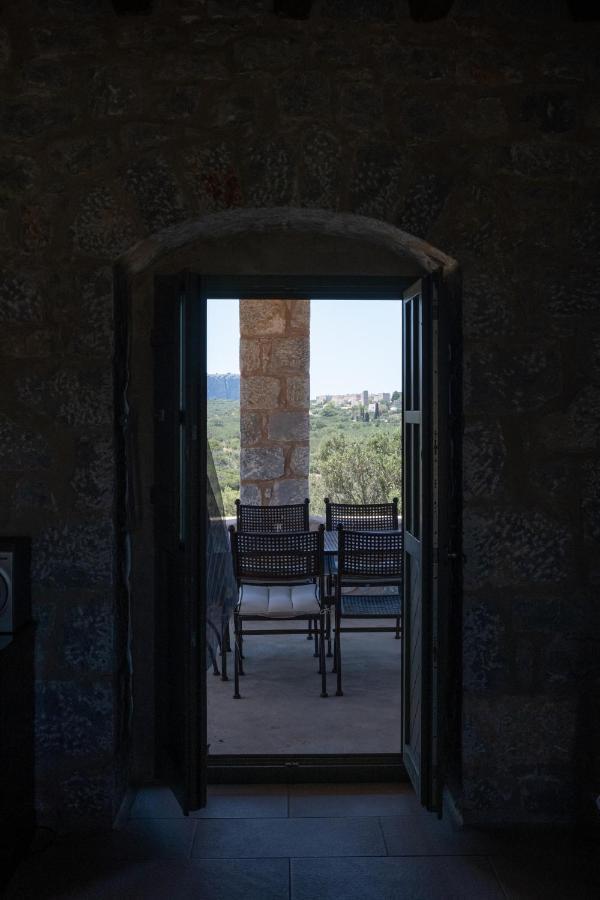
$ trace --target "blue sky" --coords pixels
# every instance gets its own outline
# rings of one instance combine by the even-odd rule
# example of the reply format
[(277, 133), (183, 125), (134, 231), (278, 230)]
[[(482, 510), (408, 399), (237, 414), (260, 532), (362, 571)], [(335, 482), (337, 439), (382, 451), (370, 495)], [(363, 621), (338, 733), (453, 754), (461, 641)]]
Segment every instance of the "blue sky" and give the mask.
[[(361, 391), (365, 389), (374, 392), (400, 390), (402, 361), (401, 352), (401, 302), (388, 300), (311, 300), (311, 396)], [(237, 300), (208, 300), (207, 315), (208, 332), (207, 351), (207, 372), (212, 373), (239, 373), (239, 320)]]

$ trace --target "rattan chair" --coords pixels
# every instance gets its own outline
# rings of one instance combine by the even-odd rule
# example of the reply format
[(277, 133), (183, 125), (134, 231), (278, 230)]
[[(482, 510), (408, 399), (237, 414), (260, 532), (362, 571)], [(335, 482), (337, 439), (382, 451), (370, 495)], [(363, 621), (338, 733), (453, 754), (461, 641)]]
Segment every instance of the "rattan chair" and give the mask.
[[(337, 676), (336, 695), (342, 696), (342, 672), (341, 633), (345, 631), (360, 632), (370, 631), (385, 632), (396, 632), (402, 614), (403, 582), (403, 535), (401, 531), (376, 532), (350, 531), (338, 525), (338, 548), (335, 586), (334, 670)], [(343, 619), (378, 619), (396, 618), (396, 626), (343, 627)], [(364, 587), (369, 589), (359, 593), (344, 593), (344, 588)], [(393, 591), (374, 591), (375, 588), (394, 588)]]
[[(333, 531), (340, 527), (357, 531), (397, 531), (399, 527), (398, 504), (398, 498), (393, 498), (391, 502), (384, 503), (354, 504), (331, 502), (329, 498), (325, 498), (326, 520), (326, 531)], [(328, 578), (327, 589), (330, 596), (333, 592), (333, 581), (337, 568), (337, 557), (328, 557)], [(396, 623), (395, 635), (396, 639), (400, 639), (401, 622), (398, 616)], [(328, 622), (328, 656), (331, 656), (330, 626)]]
[(300, 532), (309, 530), (309, 502), (308, 498), (301, 503), (296, 504), (265, 506), (258, 506), (247, 504), (242, 504), (238, 498), (235, 502), (236, 508), (237, 532), (257, 532), (261, 533), (270, 532)]
[[(240, 499), (235, 499), (237, 532), (263, 533), (268, 532), (300, 532), (309, 530), (309, 500), (305, 499), (302, 503), (295, 504), (268, 506), (259, 506), (241, 503)], [(231, 644), (229, 623), (226, 623), (221, 641), (221, 677), (223, 681), (228, 681), (226, 652), (230, 650)], [(315, 627), (315, 638), (318, 625), (310, 622), (307, 632), (307, 640), (313, 640), (313, 624)], [(317, 651), (315, 647), (315, 656)]]
[(297, 634), (297, 629), (253, 629), (244, 631), (244, 622), (301, 620), (319, 622), (315, 639), (318, 650), (322, 697), (327, 697), (324, 641), (326, 604), (324, 590), (324, 525), (317, 531), (273, 533), (241, 532), (230, 526), (234, 570), (238, 586), (238, 602), (234, 612), (235, 645), (234, 650), (234, 698), (239, 699), (239, 676), (244, 675), (242, 649), (243, 637), (248, 635)]
[(329, 531), (337, 529), (340, 525), (344, 528), (353, 530), (384, 531), (398, 530), (399, 523), (398, 512), (398, 497), (388, 503), (350, 504), (332, 502), (325, 497), (326, 519), (326, 529)]
[[(302, 532), (309, 531), (309, 499), (307, 498), (301, 503), (283, 505), (261, 506), (241, 503), (239, 499), (235, 500), (236, 512), (236, 526), (238, 532), (264, 533), (269, 532)], [(314, 631), (315, 642), (317, 636), (318, 622), (309, 622), (307, 633), (307, 640), (312, 640)], [(315, 657), (317, 652), (315, 647)]]

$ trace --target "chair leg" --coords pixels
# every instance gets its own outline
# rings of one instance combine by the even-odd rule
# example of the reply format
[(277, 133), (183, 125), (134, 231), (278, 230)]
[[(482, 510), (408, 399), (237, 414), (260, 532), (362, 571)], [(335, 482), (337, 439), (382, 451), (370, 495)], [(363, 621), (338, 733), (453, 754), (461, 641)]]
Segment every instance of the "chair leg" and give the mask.
[(326, 616), (326, 626), (327, 648), (327, 657), (331, 658), (333, 654), (332, 653), (332, 640), (331, 617), (331, 612), (328, 606)]
[(221, 644), (221, 681), (229, 681), (227, 671), (227, 653), (230, 646), (229, 621), (224, 626)]
[(239, 679), (241, 659), (239, 645), (239, 616), (234, 613), (234, 695), (234, 699), (240, 699), (241, 697), (239, 690)]
[(313, 623), (314, 637), (314, 651), (313, 655), (315, 658), (319, 658), (319, 638), (320, 634), (319, 619), (315, 618)]
[(318, 633), (319, 637), (318, 654), (317, 653), (318, 659), (318, 666), (317, 671), (319, 675), (322, 675), (322, 669), (321, 646), (321, 634), (320, 619), (314, 621), (319, 625), (319, 629)]
[(313, 624), (311, 619), (309, 619), (308, 622), (307, 636), (307, 640), (311, 640), (313, 635), (312, 632), (313, 628)]
[(395, 639), (398, 640), (400, 639), (400, 616), (396, 617), (396, 626)]
[(245, 657), (243, 653), (243, 623), (241, 619), (239, 621), (239, 632), (238, 630), (239, 638), (239, 672), (240, 676), (245, 676), (244, 661)]
[[(337, 670), (338, 648), (338, 641), (337, 637), (338, 633), (338, 626), (337, 611), (334, 606), (333, 615), (333, 623), (331, 627), (333, 634), (333, 658), (331, 672), (336, 674)], [(340, 639), (341, 642), (341, 636)]]
[(326, 611), (324, 608), (321, 612), (320, 621), (320, 636), (319, 645), (321, 681), (321, 692), (320, 696), (325, 699), (328, 695), (327, 692), (326, 675), (325, 648), (325, 631)]
[(235, 645), (239, 654), (239, 673), (241, 676), (245, 675), (243, 661), (245, 658), (243, 651), (243, 624), (241, 618), (236, 614), (234, 614)]
[(336, 638), (337, 630), (337, 622), (334, 608), (334, 617), (333, 624), (331, 627), (333, 634), (333, 658), (331, 672), (336, 674), (337, 670), (337, 636)]
[(335, 662), (337, 679), (336, 692), (336, 696), (343, 696), (342, 685), (342, 672), (341, 649), (341, 637), (340, 633), (341, 617), (339, 609), (336, 604), (335, 619)]

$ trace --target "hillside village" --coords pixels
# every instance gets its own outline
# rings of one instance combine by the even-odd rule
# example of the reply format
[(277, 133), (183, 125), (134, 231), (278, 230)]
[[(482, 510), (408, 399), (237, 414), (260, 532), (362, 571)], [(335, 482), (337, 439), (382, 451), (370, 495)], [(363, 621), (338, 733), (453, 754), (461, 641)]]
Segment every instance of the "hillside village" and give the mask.
[[(319, 395), (312, 399), (309, 412), (310, 420), (310, 478), (311, 496), (317, 496), (320, 472), (319, 455), (324, 442), (337, 435), (352, 441), (365, 442), (373, 435), (387, 433), (397, 435), (401, 425), (402, 411), (402, 395), (398, 390), (378, 393), (365, 390), (358, 393), (330, 394)], [(239, 375), (211, 375), (207, 376), (208, 394), (208, 406), (207, 425), (209, 442), (220, 485), (224, 507), (227, 514), (233, 514), (235, 499), (240, 495), (240, 426)]]
[(351, 411), (351, 418), (355, 421), (361, 420), (368, 421), (371, 417), (378, 418), (401, 413), (402, 407), (402, 395), (399, 391), (372, 393), (367, 390), (357, 393), (333, 394), (317, 395), (311, 402), (311, 414), (315, 414), (328, 405), (339, 409)]

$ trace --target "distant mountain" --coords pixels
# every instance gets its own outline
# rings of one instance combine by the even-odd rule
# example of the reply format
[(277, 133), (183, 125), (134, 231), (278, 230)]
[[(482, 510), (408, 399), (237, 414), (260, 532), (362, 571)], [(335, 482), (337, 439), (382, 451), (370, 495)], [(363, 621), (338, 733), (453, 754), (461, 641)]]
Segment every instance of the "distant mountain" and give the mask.
[(226, 374), (207, 374), (207, 399), (212, 400), (240, 400), (240, 375), (228, 373)]

